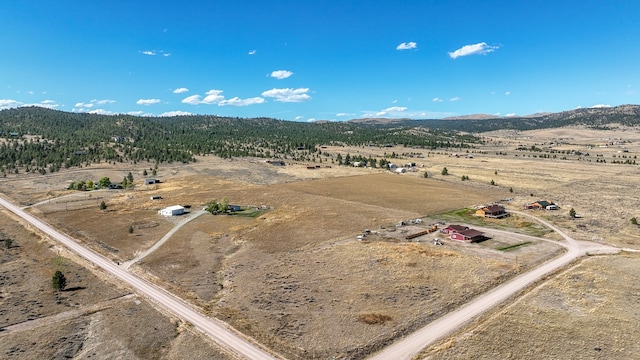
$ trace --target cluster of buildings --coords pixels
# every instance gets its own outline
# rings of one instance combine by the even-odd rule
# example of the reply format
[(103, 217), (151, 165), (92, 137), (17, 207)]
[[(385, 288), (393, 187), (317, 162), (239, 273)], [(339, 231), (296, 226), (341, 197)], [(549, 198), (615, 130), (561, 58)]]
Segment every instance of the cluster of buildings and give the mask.
[(558, 210), (559, 206), (556, 204), (550, 201), (544, 200), (540, 200), (533, 203), (527, 204), (523, 207), (526, 209), (549, 210)]

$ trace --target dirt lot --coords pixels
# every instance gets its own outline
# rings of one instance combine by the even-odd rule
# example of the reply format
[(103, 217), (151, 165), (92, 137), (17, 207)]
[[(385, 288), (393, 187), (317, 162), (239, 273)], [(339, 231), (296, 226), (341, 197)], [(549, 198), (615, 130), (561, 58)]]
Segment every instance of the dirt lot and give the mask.
[[(24, 205), (37, 204), (30, 210), (117, 262), (128, 260), (149, 247), (183, 217), (164, 219), (157, 215), (159, 208), (179, 204), (198, 209), (207, 201), (227, 198), (231, 204), (262, 206), (268, 209), (255, 217), (204, 215), (180, 229), (165, 245), (133, 267), (134, 271), (162, 285), (289, 358), (360, 358), (520, 271), (560, 253), (560, 247), (544, 241), (492, 234), (491, 240), (476, 245), (447, 242), (441, 248), (427, 241), (407, 243), (403, 238), (438, 218), (425, 216), (508, 198), (507, 206), (519, 210), (526, 203), (542, 199), (554, 201), (562, 207), (558, 211), (537, 213), (571, 232), (575, 238), (640, 249), (639, 228), (630, 223), (640, 200), (637, 165), (610, 164), (617, 150), (596, 147), (598, 134), (580, 129), (570, 141), (566, 132), (492, 133), (488, 145), (469, 150), (474, 158), (452, 151), (421, 151), (423, 157), (406, 157), (396, 162), (417, 161), (419, 172), (394, 174), (378, 170), (334, 166), (310, 170), (303, 163), (277, 167), (252, 159), (225, 160), (207, 157), (194, 164), (161, 166), (158, 173), (161, 184), (144, 186), (141, 172), (151, 164), (94, 166), (45, 176), (12, 177), (0, 181), (0, 190)], [(84, 193), (80, 195), (63, 190), (71, 180), (97, 180), (104, 176), (119, 180), (130, 170), (138, 182), (134, 190)], [(515, 151), (517, 145), (551, 146), (552, 141), (557, 149), (590, 149), (590, 157), (567, 154), (566, 159), (539, 157), (538, 153)], [(184, 342), (200, 343), (202, 339), (185, 330), (178, 337), (152, 340), (171, 344), (157, 357), (172, 357)], [(415, 149), (328, 148), (324, 153), (379, 155), (386, 151), (402, 154)], [(115, 316), (112, 307), (82, 318), (85, 325), (71, 326), (66, 334), (87, 332), (90, 316), (106, 316), (97, 323), (104, 324)], [(606, 137), (627, 136), (625, 157), (640, 153), (637, 138), (623, 132)], [(523, 221), (514, 217), (505, 221), (488, 221), (485, 225), (521, 229)], [(395, 228), (399, 221), (421, 218), (426, 222), (421, 226)], [(526, 333), (531, 342), (549, 340), (550, 332)], [(119, 335), (135, 329), (111, 322)], [(26, 269), (34, 261), (22, 254), (16, 257)], [(13, 342), (26, 345), (29, 340), (14, 332)], [(373, 231), (363, 242), (355, 238), (367, 228)], [(36, 318), (57, 313), (38, 311), (25, 314)], [(637, 258), (628, 257), (627, 270), (637, 267)], [(573, 207), (583, 218), (571, 219), (567, 213)], [(513, 325), (518, 331), (527, 332), (527, 323)], [(120, 299), (121, 307), (132, 306), (132, 299)], [(98, 210), (98, 200), (107, 202), (107, 211)], [(95, 305), (113, 298), (86, 300)], [(609, 159), (606, 164), (594, 161), (600, 155)], [(133, 344), (123, 335), (118, 344)], [(521, 232), (545, 234), (539, 228)], [(176, 328), (167, 318), (161, 325)], [(508, 251), (501, 248), (527, 243)], [(112, 330), (103, 330), (105, 342)], [(150, 200), (151, 195), (163, 196), (161, 200)], [(51, 275), (42, 276), (46, 287)], [(440, 175), (445, 166), (450, 175)], [(130, 226), (136, 227), (133, 234), (127, 233)], [(39, 294), (31, 300), (44, 301)], [(470, 342), (469, 351), (478, 351)], [(136, 349), (144, 345), (126, 345)]]
[(640, 312), (636, 306), (640, 296), (640, 287), (635, 276), (640, 258), (636, 255), (623, 255), (614, 257), (591, 257), (546, 284), (536, 289), (509, 307), (484, 319), (480, 324), (428, 349), (418, 358), (429, 359), (619, 359), (633, 359), (638, 357), (640, 346), (637, 341), (637, 330), (640, 326)]
[[(87, 269), (86, 264), (79, 264), (70, 257), (65, 257), (65, 252), (27, 230), (3, 211), (0, 215), (0, 228), (4, 236), (14, 240), (11, 248), (0, 248), (0, 359), (59, 359), (72, 358), (111, 359), (115, 358), (128, 359), (180, 359), (184, 358), (209, 359), (213, 357), (223, 359), (228, 358), (194, 330), (158, 312), (144, 300), (111, 282), (103, 280), (100, 273), (96, 275)], [(57, 270), (61, 270), (67, 279), (67, 290), (59, 292), (53, 290), (51, 284), (52, 275)]]

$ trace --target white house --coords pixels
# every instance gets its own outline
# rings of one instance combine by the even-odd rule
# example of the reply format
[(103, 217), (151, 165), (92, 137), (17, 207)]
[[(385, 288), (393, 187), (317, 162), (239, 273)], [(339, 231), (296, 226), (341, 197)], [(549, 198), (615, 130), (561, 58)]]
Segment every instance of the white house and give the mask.
[(160, 210), (157, 214), (164, 216), (175, 216), (184, 214), (185, 207), (179, 205), (175, 205)]

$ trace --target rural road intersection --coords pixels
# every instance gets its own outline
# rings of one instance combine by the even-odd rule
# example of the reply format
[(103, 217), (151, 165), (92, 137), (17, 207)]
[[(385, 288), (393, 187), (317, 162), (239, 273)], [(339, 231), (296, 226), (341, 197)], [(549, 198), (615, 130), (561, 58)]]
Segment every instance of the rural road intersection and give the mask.
[(520, 215), (534, 219), (558, 233), (565, 239), (567, 243), (557, 243), (566, 248), (567, 252), (561, 256), (517, 277), (475, 298), (468, 303), (436, 320), (401, 340), (389, 346), (370, 358), (375, 360), (392, 359), (410, 359), (423, 349), (457, 329), (469, 323), (478, 316), (503, 302), (520, 291), (551, 273), (569, 264), (576, 259), (589, 253), (618, 253), (619, 249), (604, 245), (574, 240), (552, 224), (524, 212), (511, 211)]
[[(457, 309), (430, 323), (424, 327), (373, 355), (370, 359), (380, 360), (393, 359), (410, 359), (426, 347), (450, 333), (470, 322), (483, 313), (498, 305), (533, 283), (569, 264), (580, 257), (590, 253), (612, 254), (621, 251), (616, 248), (599, 244), (574, 240), (552, 224), (524, 212), (511, 211), (520, 215), (534, 219), (561, 235), (567, 241), (557, 243), (567, 249), (566, 253), (483, 294)], [(29, 223), (82, 257), (128, 284), (137, 291), (184, 321), (188, 321), (195, 327), (210, 337), (225, 349), (238, 356), (249, 359), (278, 359), (276, 357), (232, 329), (225, 323), (203, 315), (175, 296), (163, 289), (140, 278), (127, 270), (128, 266), (154, 250), (150, 249), (122, 267), (118, 266), (108, 259), (84, 247), (68, 236), (64, 235), (7, 200), (0, 198), (0, 205), (19, 216)], [(168, 239), (171, 234), (167, 234), (163, 239)], [(197, 213), (192, 218), (202, 215)], [(162, 240), (155, 245), (163, 244)]]

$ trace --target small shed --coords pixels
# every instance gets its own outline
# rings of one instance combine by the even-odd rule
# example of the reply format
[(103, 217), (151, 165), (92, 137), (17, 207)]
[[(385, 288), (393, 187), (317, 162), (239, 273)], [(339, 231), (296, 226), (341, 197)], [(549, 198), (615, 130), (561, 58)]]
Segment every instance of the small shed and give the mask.
[(179, 205), (175, 205), (160, 210), (157, 214), (164, 216), (175, 216), (184, 214), (185, 207)]
[(143, 184), (147, 185), (160, 183), (160, 180), (158, 179), (145, 179), (145, 183)]

